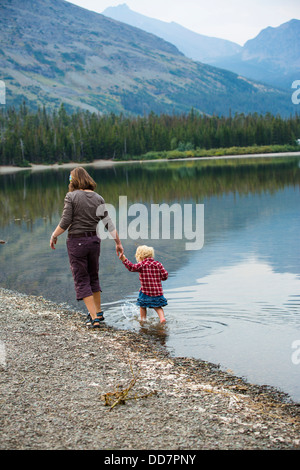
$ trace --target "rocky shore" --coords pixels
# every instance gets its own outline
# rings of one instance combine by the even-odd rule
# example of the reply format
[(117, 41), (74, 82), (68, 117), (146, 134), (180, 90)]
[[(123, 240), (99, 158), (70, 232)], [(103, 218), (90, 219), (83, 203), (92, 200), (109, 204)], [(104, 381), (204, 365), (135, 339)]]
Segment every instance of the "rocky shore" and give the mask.
[[(112, 329), (104, 323), (100, 329), (91, 330), (86, 327), (81, 313), (67, 309), (65, 305), (57, 305), (40, 297), (28, 296), (0, 288), (0, 388), (1, 392), (0, 445), (1, 450), (174, 450), (179, 451), (196, 450), (257, 450), (300, 449), (300, 407), (275, 390), (246, 383), (242, 380), (222, 371), (215, 365), (197, 360), (170, 357), (164, 349), (145, 337), (132, 332)], [(113, 408), (105, 405), (104, 397), (116, 404)], [(122, 394), (124, 404), (117, 401)]]

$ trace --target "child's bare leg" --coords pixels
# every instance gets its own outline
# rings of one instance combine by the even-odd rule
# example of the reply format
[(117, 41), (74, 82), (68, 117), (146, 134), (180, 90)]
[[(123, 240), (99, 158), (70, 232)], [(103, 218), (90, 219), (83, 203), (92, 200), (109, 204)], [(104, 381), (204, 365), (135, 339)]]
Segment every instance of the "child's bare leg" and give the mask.
[(147, 311), (146, 308), (142, 307), (140, 307), (140, 313), (141, 321), (146, 321), (146, 315)]
[(167, 322), (166, 321), (164, 314), (164, 311), (162, 307), (158, 307), (160, 308), (155, 308), (155, 310), (157, 313), (159, 317), (161, 323)]

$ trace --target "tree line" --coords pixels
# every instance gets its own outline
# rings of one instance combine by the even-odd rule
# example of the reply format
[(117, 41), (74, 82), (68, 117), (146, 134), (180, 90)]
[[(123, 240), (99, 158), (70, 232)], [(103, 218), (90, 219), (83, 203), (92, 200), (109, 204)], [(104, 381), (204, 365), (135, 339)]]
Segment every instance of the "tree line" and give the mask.
[(34, 111), (29, 110), (24, 101), (18, 110), (13, 108), (0, 108), (0, 165), (12, 165), (25, 166), (31, 163), (42, 163), (89, 162), (95, 159), (126, 159), (136, 156), (141, 156), (151, 151), (155, 152), (175, 150), (210, 149), (267, 145), (295, 145), (296, 140), (300, 138), (300, 117), (296, 114), (287, 118), (270, 114), (260, 115), (256, 113), (246, 115), (242, 113), (227, 117), (203, 115), (192, 110), (187, 114), (151, 114), (136, 117), (112, 114), (102, 115), (81, 110), (68, 114), (63, 104), (56, 110), (48, 110), (44, 107)]

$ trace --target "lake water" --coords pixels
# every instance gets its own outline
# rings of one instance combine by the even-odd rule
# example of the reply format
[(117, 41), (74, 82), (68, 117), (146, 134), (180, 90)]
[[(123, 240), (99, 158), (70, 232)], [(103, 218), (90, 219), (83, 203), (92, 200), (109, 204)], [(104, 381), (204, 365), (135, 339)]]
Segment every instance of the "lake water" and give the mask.
[[(116, 256), (114, 242), (108, 239), (102, 240), (100, 270), (103, 306), (107, 325), (134, 330), (164, 345), (172, 355), (197, 358), (218, 364), (224, 370), (229, 370), (253, 383), (274, 386), (287, 393), (295, 401), (300, 402), (300, 252), (299, 248), (300, 216), (299, 210), (300, 170), (300, 159), (292, 156), (287, 158), (268, 158), (152, 163), (122, 164), (103, 169), (87, 168), (98, 184), (98, 192), (118, 210), (119, 196), (126, 196), (128, 207), (135, 203), (142, 203), (150, 212), (151, 204), (179, 204), (204, 205), (204, 245), (201, 250), (186, 251), (186, 239), (169, 239), (142, 240), (122, 239), (126, 256), (133, 261), (137, 244), (147, 243), (155, 248), (156, 258), (163, 263), (169, 273), (169, 279), (162, 285), (169, 303), (165, 310), (167, 325), (161, 326), (155, 311), (148, 311), (148, 322), (141, 326), (135, 301), (140, 286), (137, 273), (128, 273)], [(68, 184), (69, 170), (38, 172), (26, 171), (8, 175), (0, 175), (0, 238), (7, 242), (0, 246), (0, 286), (30, 294), (39, 295), (85, 312), (85, 305), (76, 301), (65, 243), (66, 235), (60, 236), (56, 251), (49, 249), (49, 237), (59, 221)], [(150, 235), (150, 217), (148, 222)]]

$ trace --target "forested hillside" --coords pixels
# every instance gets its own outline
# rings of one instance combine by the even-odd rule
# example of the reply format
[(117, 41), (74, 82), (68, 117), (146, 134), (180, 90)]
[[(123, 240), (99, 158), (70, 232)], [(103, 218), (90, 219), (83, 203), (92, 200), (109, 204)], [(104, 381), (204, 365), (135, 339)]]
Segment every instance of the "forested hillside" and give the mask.
[(295, 140), (300, 138), (300, 117), (296, 115), (286, 119), (279, 116), (252, 114), (237, 114), (227, 117), (205, 116), (192, 110), (188, 114), (172, 115), (151, 113), (143, 117), (128, 117), (111, 113), (104, 116), (80, 110), (70, 115), (62, 104), (59, 111), (42, 109), (35, 112), (28, 109), (24, 102), (18, 111), (13, 108), (0, 110), (0, 165), (26, 165), (30, 163), (81, 162), (97, 159), (126, 158), (142, 155), (151, 151), (206, 149), (237, 146), (295, 144)]

